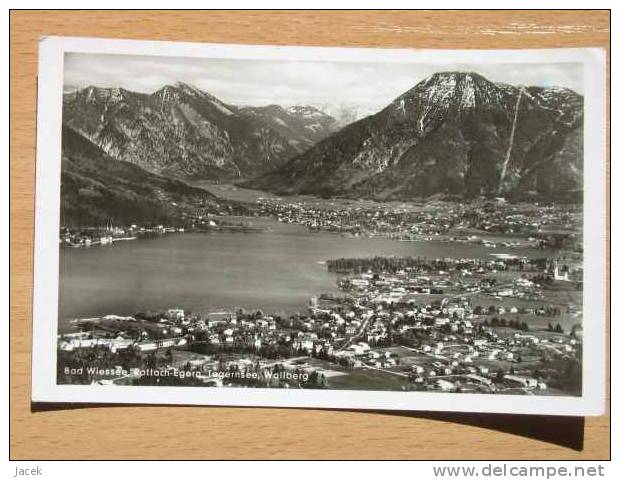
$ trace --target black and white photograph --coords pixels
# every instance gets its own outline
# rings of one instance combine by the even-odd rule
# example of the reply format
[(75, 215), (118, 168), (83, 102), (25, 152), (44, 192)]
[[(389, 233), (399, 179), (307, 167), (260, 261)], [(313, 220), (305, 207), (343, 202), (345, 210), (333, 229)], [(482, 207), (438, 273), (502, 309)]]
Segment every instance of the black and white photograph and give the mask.
[(594, 49), (487, 51), (451, 51), (235, 46), (50, 38), (40, 44), (33, 380), (34, 400), (299, 406), (574, 414), (597, 414), (603, 411), (604, 345), (604, 54)]

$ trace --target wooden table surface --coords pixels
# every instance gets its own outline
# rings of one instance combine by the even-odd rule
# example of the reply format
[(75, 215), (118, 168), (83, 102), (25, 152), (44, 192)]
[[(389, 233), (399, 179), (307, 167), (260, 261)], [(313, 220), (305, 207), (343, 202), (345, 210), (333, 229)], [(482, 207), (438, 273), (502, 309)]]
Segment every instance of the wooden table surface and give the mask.
[(559, 430), (564, 423), (518, 416), (467, 416), (434, 414), (424, 419), (419, 415), (289, 409), (123, 406), (31, 411), (30, 394), (31, 301), (32, 294), (37, 40), (42, 36), (53, 35), (255, 44), (420, 48), (500, 48), (603, 47), (609, 49), (610, 35), (608, 11), (341, 11), (337, 12), (247, 11), (156, 12), (150, 11), (13, 11), (10, 16), (10, 121), (10, 304), (11, 379), (10, 450), (11, 459), (132, 459), (303, 458), (496, 459), (608, 459), (610, 454), (609, 415), (585, 419), (584, 450), (580, 451), (498, 430), (528, 432), (541, 438)]

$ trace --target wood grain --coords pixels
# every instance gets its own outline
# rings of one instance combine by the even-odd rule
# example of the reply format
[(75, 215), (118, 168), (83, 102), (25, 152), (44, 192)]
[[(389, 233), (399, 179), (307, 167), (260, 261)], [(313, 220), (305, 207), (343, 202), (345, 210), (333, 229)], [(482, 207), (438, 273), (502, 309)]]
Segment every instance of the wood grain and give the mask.
[(37, 41), (41, 36), (54, 35), (258, 44), (431, 48), (525, 48), (598, 46), (610, 49), (609, 13), (605, 11), (334, 11), (241, 11), (163, 11), (13, 11), (10, 16), (10, 121), (10, 274), (11, 410), (10, 455), (12, 459), (101, 459), (320, 458), (483, 459), (606, 459), (610, 456), (609, 416), (585, 419), (585, 450), (579, 452), (540, 441), (483, 428), (410, 415), (282, 409), (186, 407), (103, 407), (31, 412), (30, 393), (31, 299), (32, 292), (36, 82)]

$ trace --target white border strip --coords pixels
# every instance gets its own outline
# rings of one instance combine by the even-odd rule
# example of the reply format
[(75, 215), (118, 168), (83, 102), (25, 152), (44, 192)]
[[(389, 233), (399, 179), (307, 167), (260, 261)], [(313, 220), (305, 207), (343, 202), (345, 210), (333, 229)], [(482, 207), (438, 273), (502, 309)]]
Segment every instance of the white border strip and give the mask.
[[(33, 318), (32, 401), (39, 402), (125, 403), (293, 407), (352, 409), (412, 410), (565, 415), (599, 415), (604, 413), (606, 357), (605, 352), (605, 251), (606, 132), (605, 115), (605, 51), (600, 49), (480, 50), (421, 50), (227, 45), (63, 37), (45, 37), (39, 42), (39, 61), (35, 235), (35, 272)], [(168, 56), (181, 57), (311, 61), (400, 63), (467, 63), (482, 64), (505, 63), (583, 63), (585, 112), (584, 147), (584, 326), (583, 397), (540, 396), (521, 396), (411, 392), (174, 387), (94, 386), (56, 385), (56, 366), (59, 258), (58, 235), (59, 228), (63, 69), (64, 52)]]

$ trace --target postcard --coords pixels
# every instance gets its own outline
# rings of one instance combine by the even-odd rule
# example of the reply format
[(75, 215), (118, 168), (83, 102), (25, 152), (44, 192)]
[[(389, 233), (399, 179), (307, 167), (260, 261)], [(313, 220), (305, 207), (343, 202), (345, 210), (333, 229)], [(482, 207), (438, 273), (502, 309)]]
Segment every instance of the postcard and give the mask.
[(32, 402), (130, 403), (456, 411), (564, 415), (599, 415), (605, 410), (606, 190), (605, 51), (598, 49), (497, 50), (412, 50), (258, 46), (50, 37), (40, 40), (39, 52)]

